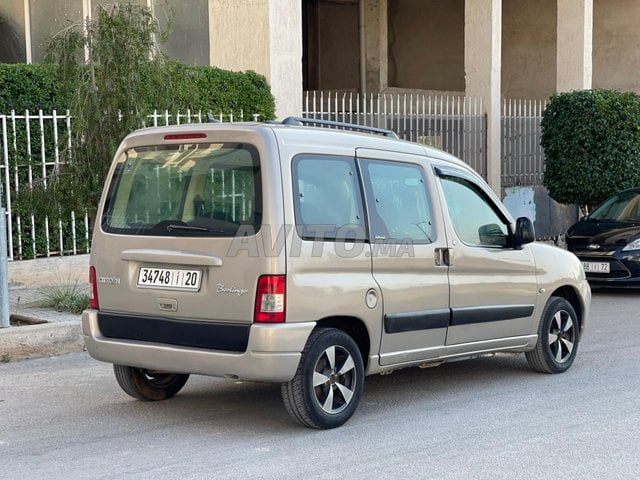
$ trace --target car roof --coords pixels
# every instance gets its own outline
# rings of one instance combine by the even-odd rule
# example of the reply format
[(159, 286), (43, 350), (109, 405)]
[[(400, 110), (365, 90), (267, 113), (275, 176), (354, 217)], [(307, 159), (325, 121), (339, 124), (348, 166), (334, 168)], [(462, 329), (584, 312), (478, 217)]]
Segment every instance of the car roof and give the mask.
[(288, 124), (284, 124), (277, 122), (236, 122), (232, 123), (213, 122), (209, 123), (194, 123), (166, 126), (149, 127), (136, 130), (127, 136), (127, 140), (133, 140), (148, 136), (159, 136), (170, 133), (204, 132), (213, 131), (253, 130), (257, 132), (269, 130), (279, 139), (297, 142), (301, 144), (323, 142), (339, 143), (357, 148), (377, 149), (417, 155), (426, 156), (447, 162), (477, 174), (470, 166), (456, 157), (440, 149), (426, 145), (379, 134), (324, 127)]

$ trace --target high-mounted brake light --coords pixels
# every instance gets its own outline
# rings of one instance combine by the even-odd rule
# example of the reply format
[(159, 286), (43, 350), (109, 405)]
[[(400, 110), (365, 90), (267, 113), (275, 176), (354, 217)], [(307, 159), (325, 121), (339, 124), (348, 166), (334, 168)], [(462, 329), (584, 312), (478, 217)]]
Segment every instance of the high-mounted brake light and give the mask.
[(280, 323), (285, 322), (285, 293), (286, 277), (283, 275), (264, 275), (259, 278), (258, 283), (255, 307), (254, 321), (258, 323)]
[(207, 138), (207, 134), (203, 133), (187, 133), (183, 134), (168, 134), (164, 136), (164, 140), (179, 140), (200, 139), (205, 139)]
[(90, 266), (89, 272), (90, 294), (90, 298), (89, 307), (92, 309), (99, 309), (98, 293), (97, 288), (97, 282), (96, 271), (94, 266)]

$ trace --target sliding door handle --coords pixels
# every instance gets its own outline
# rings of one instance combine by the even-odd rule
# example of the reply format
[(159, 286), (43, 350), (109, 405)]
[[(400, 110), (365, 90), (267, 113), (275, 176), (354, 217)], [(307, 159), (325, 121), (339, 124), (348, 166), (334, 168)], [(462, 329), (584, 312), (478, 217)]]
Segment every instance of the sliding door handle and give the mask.
[(453, 259), (453, 248), (435, 248), (435, 266), (451, 266)]

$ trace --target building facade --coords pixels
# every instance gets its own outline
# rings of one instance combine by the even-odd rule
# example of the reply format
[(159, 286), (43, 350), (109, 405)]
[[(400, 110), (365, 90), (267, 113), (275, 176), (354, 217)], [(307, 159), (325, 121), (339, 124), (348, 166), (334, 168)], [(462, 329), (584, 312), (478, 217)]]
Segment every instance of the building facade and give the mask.
[[(302, 90), (366, 92), (370, 93), (408, 91), (454, 93), (482, 98), (487, 117), (487, 180), (496, 189), (500, 183), (500, 108), (504, 98), (541, 99), (560, 91), (588, 88), (612, 88), (640, 92), (640, 28), (640, 0), (188, 0), (132, 0), (151, 7), (162, 26), (171, 18), (172, 34), (162, 48), (173, 59), (192, 64), (208, 64), (232, 70), (254, 70), (267, 78), (275, 97), (278, 117), (302, 113)], [(0, 5), (0, 62), (41, 62), (49, 36), (91, 15), (99, 5), (110, 5), (114, 0), (3, 0)]]

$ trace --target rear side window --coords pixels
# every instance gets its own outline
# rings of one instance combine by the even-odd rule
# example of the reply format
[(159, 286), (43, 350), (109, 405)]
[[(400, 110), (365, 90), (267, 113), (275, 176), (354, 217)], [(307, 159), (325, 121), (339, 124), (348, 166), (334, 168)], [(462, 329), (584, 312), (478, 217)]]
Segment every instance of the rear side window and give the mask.
[(398, 241), (409, 240), (417, 244), (431, 243), (435, 235), (431, 209), (424, 176), (420, 166), (405, 163), (380, 161), (362, 161), (364, 176), (370, 189), (368, 193), (368, 204), (373, 236), (375, 241)]
[(103, 230), (112, 233), (139, 235), (194, 236), (234, 236), (240, 226), (251, 225), (257, 231), (261, 223), (261, 187), (259, 161), (255, 147), (239, 144), (190, 144), (136, 148), (128, 150), (117, 165), (105, 206), (102, 221)]
[(295, 200), (294, 204), (297, 230), (302, 239), (347, 240), (363, 241), (366, 237), (361, 193), (354, 159), (343, 157), (299, 156), (293, 160), (293, 183)]

